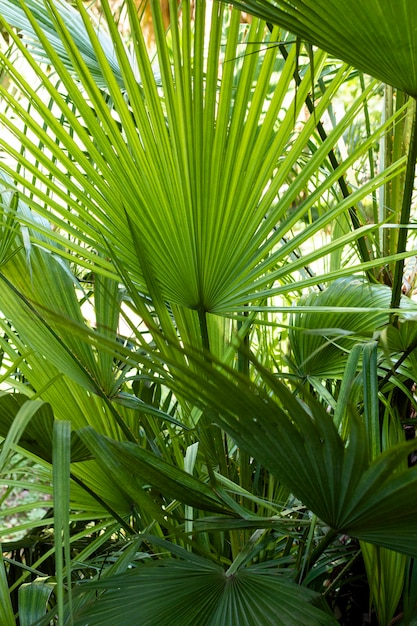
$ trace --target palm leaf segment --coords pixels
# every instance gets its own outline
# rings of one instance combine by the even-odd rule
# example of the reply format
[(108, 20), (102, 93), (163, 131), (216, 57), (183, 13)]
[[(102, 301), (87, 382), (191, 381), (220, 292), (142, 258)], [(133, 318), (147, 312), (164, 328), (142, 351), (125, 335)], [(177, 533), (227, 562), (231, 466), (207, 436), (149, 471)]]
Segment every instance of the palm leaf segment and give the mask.
[[(87, 65), (97, 85), (102, 88), (106, 88), (106, 80), (99, 62), (89, 41), (86, 29), (80, 14), (68, 2), (57, 0), (55, 3), (60, 15), (65, 22), (68, 32), (76, 43), (81, 56)], [(19, 0), (9, 0), (1, 6), (1, 16), (19, 30), (24, 42), (35, 57), (41, 61), (46, 61), (45, 50), (38, 38), (29, 18), (28, 17)], [(25, 4), (26, 8), (36, 20), (58, 56), (68, 71), (73, 71), (73, 66), (62, 41), (47, 9), (46, 4), (31, 0), (27, 0)], [(113, 44), (106, 30), (97, 27), (97, 36), (111, 68), (120, 87), (125, 88), (120, 67), (117, 61)]]
[(417, 96), (417, 31), (415, 27), (417, 20), (417, 4), (412, 0), (400, 0), (395, 2), (389, 0), (303, 0), (245, 0), (232, 3), (245, 10), (280, 25), (311, 43), (365, 72), (415, 97)]
[[(330, 0), (257, 0), (237, 1), (232, 4), (286, 28), (298, 36), (358, 68), (405, 92), (414, 98), (413, 123), (408, 153), (408, 162), (403, 195), (400, 222), (403, 226), (398, 237), (397, 251), (401, 253), (406, 249), (407, 239), (407, 226), (410, 220), (410, 214), (417, 156), (417, 118), (415, 98), (417, 97), (417, 32), (414, 25), (417, 17), (417, 6), (414, 0), (403, 0), (394, 3), (390, 0), (371, 0), (364, 2), (360, 0)], [(395, 267), (391, 305), (394, 309), (399, 307), (404, 263), (399, 259)]]

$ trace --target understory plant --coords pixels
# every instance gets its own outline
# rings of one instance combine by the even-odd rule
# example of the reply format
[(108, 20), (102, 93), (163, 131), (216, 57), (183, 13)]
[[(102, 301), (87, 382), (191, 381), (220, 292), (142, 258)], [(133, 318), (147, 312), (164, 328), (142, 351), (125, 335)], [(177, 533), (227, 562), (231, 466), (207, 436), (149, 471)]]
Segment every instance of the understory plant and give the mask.
[[(413, 301), (392, 297), (392, 288), (377, 281), (411, 254), (402, 244), (385, 252), (379, 241), (386, 220), (370, 209), (378, 192), (407, 174), (407, 156), (400, 150), (381, 168), (376, 158), (384, 135), (408, 120), (414, 104), (406, 98), (382, 121), (377, 116), (383, 85), (317, 48), (301, 47), (289, 33), (257, 17), (245, 24), (239, 11), (221, 3), (170, 2), (170, 28), (166, 31), (159, 2), (151, 2), (156, 52), (147, 50), (136, 3), (126, 1), (127, 23), (116, 23), (108, 0), (101, 1), (103, 18), (96, 24), (81, 2), (6, 0), (0, 8), (3, 42), (0, 125), (0, 251), (1, 313), (0, 478), (6, 506), (17, 488), (35, 495), (34, 503), (3, 507), (1, 515), (21, 520), (0, 530), (0, 620), (2, 624), (201, 625), (354, 624), (366, 611), (384, 625), (400, 615), (411, 625), (415, 609), (416, 498), (417, 475), (409, 460), (416, 442), (406, 441), (405, 426), (413, 426), (413, 350), (416, 344)], [(349, 130), (364, 128), (362, 140), (346, 151)], [(36, 519), (25, 517), (29, 508), (40, 512)], [(358, 167), (368, 172), (358, 183)]]

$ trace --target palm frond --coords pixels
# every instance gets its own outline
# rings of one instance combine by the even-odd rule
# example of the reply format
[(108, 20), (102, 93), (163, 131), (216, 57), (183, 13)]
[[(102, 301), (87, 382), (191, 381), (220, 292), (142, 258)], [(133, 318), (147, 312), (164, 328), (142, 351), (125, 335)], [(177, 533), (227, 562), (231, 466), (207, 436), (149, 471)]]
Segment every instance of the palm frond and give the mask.
[(333, 0), (331, 4), (325, 0), (238, 0), (231, 2), (241, 9), (268, 21), (281, 26), (307, 41), (318, 46), (346, 62), (415, 97), (417, 93), (417, 36), (411, 25), (417, 18), (417, 9), (413, 0), (405, 0), (394, 5), (390, 0), (370, 0), (365, 3), (360, 0)]
[[(59, 34), (59, 30), (51, 17), (51, 13), (46, 3), (40, 3), (35, 0), (29, 0), (23, 4), (18, 0), (7, 0), (2, 7), (2, 15), (9, 24), (18, 29), (24, 42), (35, 58), (41, 63), (50, 64), (51, 60), (38, 38), (28, 15), (32, 15), (41, 27), (42, 31), (57, 54), (69, 72), (75, 72)], [(97, 84), (101, 89), (106, 89), (106, 81), (96, 57), (83, 22), (78, 11), (70, 4), (62, 0), (58, 0), (54, 5), (61, 18), (68, 25), (68, 31), (75, 42), (83, 59)], [(123, 91), (125, 86), (111, 38), (102, 25), (96, 24), (97, 34), (112, 70), (117, 78), (119, 86)]]
[[(324, 291), (312, 294), (301, 300), (291, 316), (291, 324), (289, 336), (294, 364), (300, 377), (316, 377), (324, 379), (342, 378), (348, 357), (354, 345), (359, 341), (366, 342), (371, 340), (376, 333), (389, 323), (389, 310), (392, 290), (387, 286), (379, 284), (370, 284), (352, 276), (342, 279), (336, 280)], [(402, 298), (403, 315), (413, 315), (417, 311), (414, 303), (408, 298)], [(363, 306), (363, 313), (359, 312)]]
[[(289, 582), (272, 571), (257, 571), (256, 567), (243, 568), (229, 577), (222, 568), (202, 559), (192, 561), (185, 556), (185, 560), (170, 560), (150, 562), (122, 575), (88, 584), (80, 588), (81, 593), (107, 591), (98, 600), (75, 614), (74, 626), (80, 626), (86, 623), (112, 625), (115, 619), (123, 623), (131, 623), (139, 616), (143, 624), (179, 625), (190, 626), (197, 623), (206, 626), (219, 626), (225, 623), (238, 623), (246, 626), (302, 624), (306, 626), (330, 625), (336, 623), (335, 618), (310, 604), (317, 598), (313, 592)], [(165, 590), (161, 596), (161, 584)]]
[(203, 406), (210, 406), (210, 419), (226, 430), (241, 447), (252, 455), (320, 518), (337, 531), (414, 556), (417, 549), (414, 536), (414, 517), (416, 512), (412, 495), (417, 479), (416, 469), (398, 469), (400, 461), (404, 461), (415, 445), (413, 441), (397, 445), (382, 453), (373, 460), (369, 458), (364, 424), (355, 412), (350, 412), (348, 443), (339, 435), (331, 417), (322, 405), (310, 397), (307, 406), (297, 399), (291, 391), (268, 372), (260, 368), (261, 376), (273, 392), (275, 400), (258, 386), (249, 386), (247, 380), (230, 371), (226, 377), (221, 371), (210, 368), (210, 374), (205, 376), (204, 390), (197, 376), (178, 368), (175, 384), (187, 395)]
[[(325, 216), (296, 237), (288, 236), (295, 225), (384, 131), (383, 126), (330, 176), (320, 176), (329, 153), (377, 85), (371, 84), (324, 141), (310, 156), (296, 177), (291, 176), (333, 94), (349, 75), (349, 69), (341, 65), (317, 104), (315, 114), (310, 116), (294, 139), (294, 126), (314, 79), (308, 67), (289, 106), (283, 104), (291, 84), (295, 66), (296, 49), (293, 45), (284, 63), (279, 49), (280, 31), (268, 32), (264, 23), (256, 20), (243, 35), (238, 12), (231, 13), (226, 46), (220, 41), (221, 27), (228, 14), (222, 9), (211, 12), (211, 42), (207, 56), (196, 38), (192, 56), (179, 48), (172, 64), (156, 3), (154, 7), (158, 53), (162, 83), (159, 91), (133, 6), (130, 15), (135, 44), (134, 53), (144, 84), (139, 88), (131, 61), (107, 8), (106, 17), (127, 93), (122, 96), (118, 79), (80, 3), (84, 26), (104, 76), (114, 106), (109, 109), (64, 20), (52, 6), (48, 9), (76, 74), (70, 74), (33, 15), (30, 22), (74, 104), (76, 115), (45, 73), (35, 66), (22, 42), (14, 36), (14, 43), (31, 64), (66, 122), (57, 122), (56, 115), (4, 57), (4, 66), (31, 102), (49, 130), (45, 130), (7, 93), (2, 94), (8, 105), (52, 154), (55, 167), (34, 142), (3, 116), (2, 121), (24, 143), (26, 156), (18, 155), (3, 141), (3, 148), (40, 182), (35, 185), (13, 172), (16, 181), (31, 193), (30, 205), (65, 232), (67, 216), (72, 222), (70, 248), (79, 255), (79, 262), (101, 273), (107, 256), (114, 256), (135, 285), (147, 293), (157, 285), (162, 301), (199, 311), (229, 314), (280, 291), (290, 291), (290, 276), (304, 265), (287, 263), (293, 251), (404, 167), (402, 160), (326, 212)], [(289, 210), (296, 198), (317, 174), (323, 181), (290, 216)], [(181, 32), (173, 14), (171, 35), (191, 47), (191, 28), (186, 18)], [(198, 5), (195, 18), (197, 31), (206, 22), (205, 4)], [(333, 244), (340, 248), (365, 235), (360, 230)], [(321, 53), (315, 55), (314, 75), (318, 75), (327, 57)], [(92, 265), (86, 249), (93, 246), (101, 252)], [(333, 251), (330, 245), (310, 257), (312, 262)], [(67, 172), (65, 194), (59, 185), (63, 171)], [(51, 191), (47, 198), (42, 195), (39, 184), (46, 184)], [(44, 201), (54, 212), (45, 212)], [(219, 81), (219, 66), (225, 68)]]

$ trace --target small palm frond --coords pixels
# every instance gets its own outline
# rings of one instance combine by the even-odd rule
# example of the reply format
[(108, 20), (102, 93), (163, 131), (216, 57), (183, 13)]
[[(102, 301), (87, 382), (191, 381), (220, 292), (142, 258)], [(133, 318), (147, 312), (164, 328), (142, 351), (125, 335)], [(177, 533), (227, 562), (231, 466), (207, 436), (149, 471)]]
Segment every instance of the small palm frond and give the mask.
[[(18, 29), (25, 43), (33, 56), (41, 63), (50, 64), (52, 61), (37, 35), (32, 23), (33, 18), (41, 28), (44, 35), (69, 72), (77, 73), (61, 39), (57, 25), (51, 17), (51, 13), (46, 3), (29, 0), (23, 4), (18, 0), (8, 0), (2, 4), (1, 15), (9, 24)], [(81, 55), (97, 85), (104, 90), (107, 86), (105, 77), (95, 54), (82, 19), (78, 11), (67, 2), (59, 0), (53, 4), (60, 17), (67, 25), (68, 31), (73, 39)], [(104, 28), (96, 24), (97, 34), (104, 53), (121, 89), (125, 88), (123, 77), (117, 60), (113, 43), (111, 38)]]

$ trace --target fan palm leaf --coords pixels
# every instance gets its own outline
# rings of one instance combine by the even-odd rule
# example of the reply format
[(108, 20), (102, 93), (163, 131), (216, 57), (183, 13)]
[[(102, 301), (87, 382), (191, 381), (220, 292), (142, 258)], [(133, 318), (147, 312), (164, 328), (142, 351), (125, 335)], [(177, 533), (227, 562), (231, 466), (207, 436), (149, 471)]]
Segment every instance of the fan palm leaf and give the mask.
[(225, 429), (242, 448), (252, 455), (307, 506), (332, 528), (372, 543), (412, 555), (417, 552), (414, 529), (415, 502), (412, 496), (416, 485), (417, 477), (415, 468), (399, 469), (399, 461), (404, 461), (415, 445), (413, 441), (395, 445), (372, 460), (369, 455), (365, 425), (359, 415), (349, 410), (349, 399), (345, 398), (344, 410), (350, 416), (347, 442), (338, 432), (332, 418), (321, 404), (309, 397), (308, 407), (271, 374), (260, 368), (263, 380), (271, 390), (275, 399), (258, 385), (251, 387), (246, 379), (231, 371), (226, 374), (207, 365), (211, 372), (204, 377), (204, 387), (196, 374), (178, 368), (174, 384), (201, 406), (207, 406), (211, 420)]
[[(18, 38), (14, 41), (42, 81), (65, 122), (57, 121), (56, 115), (17, 72), (12, 63), (3, 57), (4, 66), (27, 96), (49, 130), (45, 131), (9, 93), (2, 93), (8, 105), (53, 155), (53, 160), (3, 115), (2, 122), (25, 144), (25, 156), (19, 155), (4, 140), (2, 148), (51, 190), (48, 196), (6, 165), (2, 167), (31, 193), (30, 205), (65, 231), (65, 221), (69, 216), (72, 224), (70, 247), (79, 254), (79, 262), (99, 272), (107, 271), (106, 257), (116, 258), (135, 286), (163, 301), (201, 312), (230, 313), (275, 292), (298, 267), (286, 264), (293, 250), (405, 166), (402, 160), (328, 211), (325, 217), (283, 246), (283, 238), (292, 227), (368, 148), (367, 141), (318, 187), (289, 218), (287, 211), (299, 193), (327, 162), (327, 155), (376, 85), (371, 84), (282, 194), (282, 190), (336, 89), (348, 77), (347, 68), (341, 66), (294, 142), (294, 123), (310, 88), (312, 80), (308, 68), (291, 105), (282, 107), (294, 74), (296, 49), (294, 45), (284, 64), (279, 55), (279, 31), (267, 35), (264, 23), (255, 20), (243, 41), (238, 12), (231, 13), (227, 44), (223, 49), (220, 36), (225, 10), (217, 5), (212, 13), (210, 44), (206, 60), (201, 38), (192, 38), (189, 22), (185, 18), (182, 33), (177, 28), (176, 8), (172, 7), (172, 34), (175, 52), (171, 62), (157, 2), (154, 6), (157, 44), (162, 87), (158, 89), (134, 9), (131, 5), (131, 27), (134, 34), (134, 54), (141, 78), (140, 85), (107, 6), (105, 13), (125, 88), (124, 94), (94, 29), (79, 2), (86, 34), (105, 78), (114, 108), (108, 107), (90, 69), (58, 10), (50, 3), (49, 14), (74, 70), (70, 73), (32, 13), (26, 10), (32, 29), (72, 99), (76, 114), (48, 77), (34, 62)], [(205, 3), (199, 3), (195, 17), (197, 33), (202, 33), (206, 17)], [(366, 234), (360, 230), (332, 245), (342, 247)], [(325, 62), (325, 54), (316, 53), (314, 70), (317, 74)], [(101, 252), (93, 264), (87, 252), (92, 245)], [(325, 249), (311, 255), (312, 261), (323, 256)], [(65, 193), (59, 185), (65, 170)], [(53, 214), (44, 210), (43, 202), (53, 209)], [(219, 83), (219, 64), (223, 64), (223, 74)], [(249, 45), (251, 54), (243, 54)]]
[[(337, 280), (322, 292), (311, 294), (299, 302), (292, 315), (289, 336), (293, 359), (299, 378), (314, 377), (325, 379), (342, 378), (348, 356), (354, 345), (360, 341), (365, 342), (371, 340), (375, 333), (388, 324), (391, 289), (385, 285), (367, 283), (359, 278), (351, 277)], [(413, 316), (416, 311), (415, 303), (408, 298), (402, 298), (403, 315)], [(361, 306), (363, 311), (369, 310), (366, 315), (361, 314)], [(322, 314), (326, 309), (326, 316)]]
[[(331, 625), (337, 623), (333, 616), (322, 611), (310, 603), (318, 598), (312, 591), (284, 580), (274, 572), (260, 571), (255, 567), (243, 568), (229, 578), (222, 568), (202, 559), (158, 561), (137, 568), (133, 571), (85, 586), (85, 592), (106, 590), (97, 601), (75, 613), (74, 626), (80, 626), (85, 623), (110, 626), (115, 620), (124, 624), (132, 623), (139, 615), (142, 623), (150, 626), (156, 622), (162, 625), (187, 625), (198, 624), (210, 626), (219, 626), (226, 623), (250, 626), (288, 625), (297, 624), (308, 626)], [(161, 597), (161, 584), (165, 591)]]

